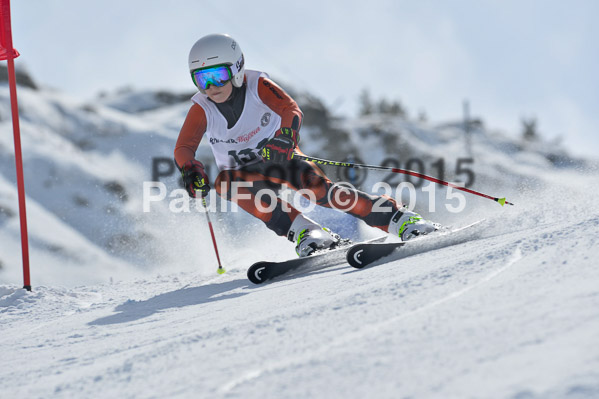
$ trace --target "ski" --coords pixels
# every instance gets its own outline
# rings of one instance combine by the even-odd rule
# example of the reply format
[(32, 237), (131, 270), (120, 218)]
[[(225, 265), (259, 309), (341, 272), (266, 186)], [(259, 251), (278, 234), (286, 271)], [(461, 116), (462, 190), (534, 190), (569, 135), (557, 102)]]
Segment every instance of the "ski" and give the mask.
[(404, 242), (395, 242), (391, 243), (361, 243), (351, 246), (346, 255), (347, 262), (354, 268), (362, 268), (374, 262), (379, 259), (389, 255), (406, 243)]
[(372, 243), (359, 243), (351, 246), (347, 252), (346, 257), (347, 261), (352, 267), (360, 269), (373, 263), (385, 257), (393, 255), (391, 260), (396, 260), (421, 253), (463, 243), (479, 236), (473, 228), (484, 221), (480, 220), (465, 226), (454, 229), (446, 229), (433, 233), (421, 238), (416, 238), (408, 242)]
[[(266, 261), (261, 261), (253, 264), (247, 271), (247, 276), (250, 281), (255, 284), (260, 284), (279, 276), (290, 272), (298, 268), (309, 269), (332, 265), (338, 263), (345, 261), (347, 251), (353, 246), (349, 244), (329, 250), (321, 251), (309, 256), (280, 262)], [(379, 237), (365, 242), (372, 243), (385, 241), (386, 237)]]

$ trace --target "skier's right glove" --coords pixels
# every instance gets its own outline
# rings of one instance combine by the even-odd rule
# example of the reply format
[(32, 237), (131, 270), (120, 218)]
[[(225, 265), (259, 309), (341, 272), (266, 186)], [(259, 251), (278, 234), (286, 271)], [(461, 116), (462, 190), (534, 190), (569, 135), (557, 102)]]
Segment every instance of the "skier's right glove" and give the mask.
[(184, 164), (181, 170), (184, 185), (188, 193), (192, 198), (196, 198), (198, 190), (202, 197), (206, 197), (210, 190), (209, 179), (205, 171), (202, 163), (194, 159), (189, 161)]

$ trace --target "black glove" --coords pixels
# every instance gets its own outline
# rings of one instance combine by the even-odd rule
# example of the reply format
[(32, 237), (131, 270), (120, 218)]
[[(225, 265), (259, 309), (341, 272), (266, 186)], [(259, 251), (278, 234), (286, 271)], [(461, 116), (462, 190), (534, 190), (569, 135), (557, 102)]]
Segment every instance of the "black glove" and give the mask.
[(293, 152), (299, 141), (299, 136), (298, 132), (290, 128), (281, 128), (276, 132), (274, 137), (268, 141), (262, 151), (262, 156), (265, 162), (269, 162), (282, 163), (291, 160), (293, 156)]
[(205, 171), (202, 163), (194, 159), (189, 161), (184, 164), (181, 170), (184, 185), (188, 193), (192, 198), (196, 198), (196, 192), (200, 191), (202, 197), (207, 196), (210, 190), (209, 179)]

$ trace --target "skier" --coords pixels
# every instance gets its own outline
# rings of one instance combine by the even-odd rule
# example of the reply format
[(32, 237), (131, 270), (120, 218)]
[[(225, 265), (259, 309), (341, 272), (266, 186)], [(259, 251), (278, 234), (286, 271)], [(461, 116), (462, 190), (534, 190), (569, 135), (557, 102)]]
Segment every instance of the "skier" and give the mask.
[[(217, 193), (264, 222), (267, 228), (295, 243), (298, 256), (307, 256), (318, 250), (336, 247), (344, 241), (339, 236), (306, 216), (276, 196), (256, 196), (261, 189), (277, 190), (285, 186), (297, 190), (307, 190), (314, 194), (316, 204), (326, 207), (334, 207), (358, 218), (370, 225), (405, 240), (436, 230), (437, 225), (425, 220), (421, 216), (402, 207), (393, 198), (370, 195), (361, 191), (342, 188), (335, 184), (312, 162), (294, 159), (294, 154), (302, 154), (298, 146), (303, 115), (295, 101), (263, 72), (245, 69), (245, 59), (239, 44), (227, 34), (211, 34), (198, 40), (191, 49), (189, 56), (189, 68), (193, 82), (199, 90), (192, 98), (193, 103), (182, 126), (174, 151), (175, 161), (182, 174), (185, 187), (191, 197), (206, 196), (210, 189), (209, 179), (202, 163), (195, 159), (195, 153), (204, 135), (208, 136), (219, 173), (214, 183)], [(236, 182), (246, 182), (235, 194), (231, 187)], [(379, 208), (385, 211), (373, 211), (376, 201)], [(262, 205), (258, 208), (256, 200)]]

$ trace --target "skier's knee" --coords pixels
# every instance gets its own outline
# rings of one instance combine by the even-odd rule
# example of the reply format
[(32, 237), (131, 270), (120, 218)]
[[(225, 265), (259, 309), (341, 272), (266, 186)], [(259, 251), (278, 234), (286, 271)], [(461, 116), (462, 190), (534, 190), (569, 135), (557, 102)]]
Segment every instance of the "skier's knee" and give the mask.
[(222, 170), (218, 175), (215, 180), (214, 185), (216, 191), (219, 196), (223, 197), (227, 197), (227, 195), (230, 191), (231, 187), (231, 183), (233, 179), (231, 175), (231, 171), (227, 170)]

